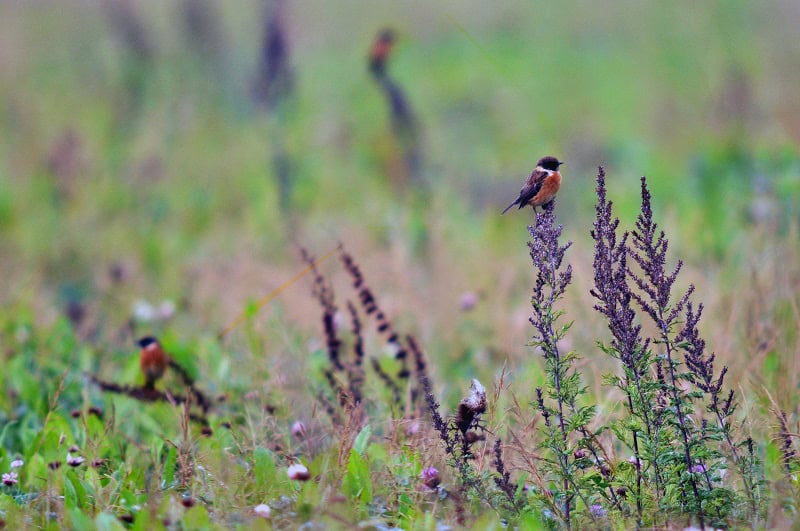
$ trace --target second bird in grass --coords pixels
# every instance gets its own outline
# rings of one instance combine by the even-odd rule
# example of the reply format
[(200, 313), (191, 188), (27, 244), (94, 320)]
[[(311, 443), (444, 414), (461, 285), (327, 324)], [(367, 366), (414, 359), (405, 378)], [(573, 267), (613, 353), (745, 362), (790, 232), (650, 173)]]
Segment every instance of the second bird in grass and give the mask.
[(558, 169), (563, 163), (553, 156), (547, 156), (538, 160), (536, 168), (532, 171), (520, 193), (519, 197), (507, 207), (502, 213), (503, 215), (515, 205), (520, 209), (528, 205), (534, 208), (545, 205), (554, 199), (560, 187), (561, 181), (561, 175)]
[(146, 336), (138, 340), (137, 344), (141, 347), (140, 360), (140, 366), (145, 378), (145, 384), (143, 388), (151, 390), (155, 388), (156, 381), (162, 377), (169, 363), (169, 359), (158, 340), (154, 337), (150, 336)]

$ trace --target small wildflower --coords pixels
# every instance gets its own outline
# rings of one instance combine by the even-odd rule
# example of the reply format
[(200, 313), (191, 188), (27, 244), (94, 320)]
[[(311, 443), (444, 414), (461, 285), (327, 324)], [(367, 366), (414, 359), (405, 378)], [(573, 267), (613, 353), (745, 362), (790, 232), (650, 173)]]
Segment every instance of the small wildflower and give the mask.
[(22, 459), (18, 458), (17, 458), (10, 463), (10, 467), (11, 469), (18, 468), (22, 467), (24, 465), (24, 461)]
[(174, 315), (176, 310), (176, 306), (174, 302), (170, 300), (166, 300), (161, 303), (158, 309), (158, 317), (162, 320), (167, 320), (171, 319)]
[(417, 435), (420, 431), (420, 424), (418, 420), (414, 420), (409, 423), (407, 423), (405, 427), (405, 431), (407, 435)]
[(586, 450), (582, 448), (579, 448), (574, 451), (573, 455), (574, 455), (575, 459), (582, 459), (586, 458), (588, 454)]
[(690, 472), (700, 474), (705, 473), (707, 470), (704, 464), (698, 464), (694, 465), (690, 468)]
[(425, 486), (430, 489), (434, 489), (440, 484), (441, 480), (438, 469), (432, 466), (423, 469), (420, 475), (421, 480), (422, 479)]
[(206, 437), (210, 437), (213, 433), (213, 429), (209, 426), (203, 426), (201, 429), (201, 434)]
[(18, 483), (18, 474), (15, 472), (6, 473), (2, 474), (2, 483), (6, 486), (12, 486)]
[(465, 312), (468, 312), (474, 309), (480, 300), (480, 295), (473, 291), (466, 291), (461, 295), (460, 300), (460, 309)]
[(305, 423), (297, 419), (293, 424), (291, 428), (291, 432), (294, 437), (301, 440), (306, 438), (307, 433), (307, 429)]
[(258, 516), (264, 518), (269, 518), (271, 514), (271, 509), (269, 505), (265, 504), (260, 504), (254, 507), (254, 513)]
[(604, 506), (597, 504), (595, 504), (590, 506), (589, 510), (592, 515), (592, 516), (601, 518), (606, 516), (607, 512), (605, 508), (602, 507)]
[(77, 467), (81, 465), (85, 462), (85, 458), (79, 455), (74, 456), (68, 452), (66, 461), (69, 466), (73, 467)]
[(79, 447), (77, 445), (73, 445), (69, 448), (68, 452), (72, 453), (76, 453), (80, 451)]
[(311, 476), (307, 467), (299, 463), (288, 466), (287, 472), (289, 479), (300, 481), (307, 481)]
[(136, 321), (145, 322), (150, 322), (154, 320), (156, 316), (156, 310), (149, 302), (140, 299), (134, 303), (132, 310), (133, 317)]
[(60, 468), (62, 464), (60, 461), (53, 461), (49, 463), (48, 464), (48, 468), (51, 470), (56, 470)]
[(189, 508), (193, 507), (196, 503), (195, 499), (190, 496), (183, 496), (181, 500), (181, 503), (184, 507)]

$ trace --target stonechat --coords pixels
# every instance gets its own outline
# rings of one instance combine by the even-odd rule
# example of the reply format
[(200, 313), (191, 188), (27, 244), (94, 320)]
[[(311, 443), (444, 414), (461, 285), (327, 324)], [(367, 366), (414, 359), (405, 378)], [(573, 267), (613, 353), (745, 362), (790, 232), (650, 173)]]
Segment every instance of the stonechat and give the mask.
[(386, 62), (393, 48), (395, 40), (394, 32), (390, 29), (383, 29), (377, 36), (371, 48), (369, 59), (369, 67), (370, 71), (377, 75), (383, 74), (386, 66)]
[(503, 215), (515, 205), (520, 209), (528, 205), (534, 208), (545, 205), (554, 199), (560, 187), (561, 181), (561, 175), (558, 169), (563, 163), (555, 157), (547, 156), (540, 159), (521, 190), (518, 198), (507, 207), (502, 213)]
[(147, 336), (138, 340), (137, 344), (141, 347), (140, 358), (140, 366), (145, 378), (145, 383), (144, 387), (147, 389), (154, 389), (156, 381), (162, 377), (169, 363), (169, 358), (156, 338), (151, 336)]

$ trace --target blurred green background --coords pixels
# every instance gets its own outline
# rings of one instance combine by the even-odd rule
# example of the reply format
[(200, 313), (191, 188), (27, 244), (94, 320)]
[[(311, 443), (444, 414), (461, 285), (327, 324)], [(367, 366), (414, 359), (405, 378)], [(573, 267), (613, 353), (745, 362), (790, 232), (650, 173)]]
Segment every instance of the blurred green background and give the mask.
[[(430, 2), (350, 1), (244, 2), (115, 0), (103, 2), (4, 2), (0, 7), (0, 299), (10, 313), (22, 312), (36, 323), (51, 323), (67, 314), (86, 339), (129, 350), (129, 334), (153, 330), (185, 338), (217, 332), (250, 302), (280, 285), (300, 269), (297, 244), (321, 255), (341, 240), (354, 252), (394, 316), (420, 332), (426, 344), (469, 372), (481, 351), (499, 363), (508, 351), (525, 352), (529, 266), (524, 245), (528, 210), (499, 216), (539, 157), (549, 153), (567, 161), (557, 210), (568, 237), (576, 241), (571, 259), (578, 272), (575, 318), (590, 314), (590, 232), (596, 166), (606, 166), (612, 196), (628, 228), (638, 207), (639, 175), (649, 176), (658, 216), (672, 236), (674, 253), (690, 262), (689, 274), (722, 309), (733, 279), (761, 267), (754, 261), (757, 242), (797, 243), (795, 227), (800, 213), (800, 67), (800, 7), (793, 1), (636, 2)], [(384, 98), (366, 67), (372, 38), (386, 26), (398, 35), (388, 74), (402, 88), (416, 120), (422, 161), (419, 180), (407, 178)], [(252, 97), (264, 64), (263, 45), (270, 17), (278, 17), (286, 39), (292, 91), (269, 109)], [(318, 313), (305, 285), (293, 286), (265, 312), (318, 333)], [(129, 330), (138, 309), (166, 300), (177, 308), (173, 318)], [(479, 313), (464, 314), (458, 307), (465, 292), (479, 296)], [(282, 189), (276, 170), (283, 163), (289, 179)], [(325, 271), (338, 276), (338, 266), (325, 264)], [(774, 248), (763, 248), (766, 257), (778, 257)]]

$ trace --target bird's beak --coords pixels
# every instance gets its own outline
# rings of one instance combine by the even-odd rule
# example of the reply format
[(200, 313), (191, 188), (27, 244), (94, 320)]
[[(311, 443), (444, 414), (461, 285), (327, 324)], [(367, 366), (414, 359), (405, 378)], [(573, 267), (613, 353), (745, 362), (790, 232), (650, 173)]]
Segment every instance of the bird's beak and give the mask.
[(557, 164), (560, 166), (566, 163), (562, 161), (561, 161)]

